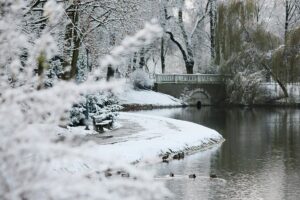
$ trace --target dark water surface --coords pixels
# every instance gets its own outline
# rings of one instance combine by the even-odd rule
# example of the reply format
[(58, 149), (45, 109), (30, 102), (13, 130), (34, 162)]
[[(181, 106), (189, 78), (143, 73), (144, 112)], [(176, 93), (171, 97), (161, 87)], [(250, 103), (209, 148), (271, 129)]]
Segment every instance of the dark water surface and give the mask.
[[(173, 161), (168, 164), (164, 163), (154, 166), (157, 171), (157, 176), (167, 176), (171, 172), (175, 173), (175, 178), (163, 178), (169, 188), (175, 195), (172, 199), (183, 199), (190, 200), (197, 199), (201, 200), (212, 199), (252, 199), (281, 200), (300, 200), (300, 109), (276, 108), (247, 108), (231, 108), (225, 109), (219, 108), (205, 107), (200, 110), (193, 108), (183, 108), (143, 111), (144, 114), (164, 116), (198, 123), (217, 130), (226, 140), (221, 146), (205, 152), (201, 152), (187, 157), (183, 160), (179, 161)], [(195, 181), (186, 177), (193, 172), (197, 175)], [(219, 178), (215, 179), (209, 179), (209, 173), (216, 173)]]

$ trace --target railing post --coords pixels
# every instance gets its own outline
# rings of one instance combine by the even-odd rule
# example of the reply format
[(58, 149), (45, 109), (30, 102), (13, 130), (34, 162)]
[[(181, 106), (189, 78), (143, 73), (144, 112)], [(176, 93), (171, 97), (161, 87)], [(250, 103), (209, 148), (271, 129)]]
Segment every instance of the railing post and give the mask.
[(201, 81), (201, 77), (202, 76), (198, 75), (197, 80), (198, 83), (202, 82)]

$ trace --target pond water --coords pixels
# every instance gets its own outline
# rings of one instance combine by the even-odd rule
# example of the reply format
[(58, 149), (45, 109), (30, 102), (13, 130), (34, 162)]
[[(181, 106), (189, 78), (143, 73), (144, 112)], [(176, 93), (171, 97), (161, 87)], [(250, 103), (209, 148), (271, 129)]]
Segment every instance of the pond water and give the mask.
[[(300, 109), (274, 108), (227, 108), (229, 109), (205, 107), (199, 110), (196, 108), (183, 108), (142, 111), (144, 114), (164, 116), (198, 123), (214, 129), (221, 133), (226, 140), (222, 145), (213, 149), (188, 156), (183, 160), (177, 161), (173, 161), (168, 164), (162, 163), (151, 167), (157, 171), (157, 176), (162, 177), (168, 188), (175, 194), (171, 199), (201, 200), (212, 199), (252, 199), (281, 200), (300, 200)], [(210, 179), (209, 176), (212, 172), (218, 175), (218, 179)], [(188, 175), (193, 173), (197, 175), (196, 179), (189, 179)], [(174, 173), (174, 178), (167, 177), (170, 172)]]

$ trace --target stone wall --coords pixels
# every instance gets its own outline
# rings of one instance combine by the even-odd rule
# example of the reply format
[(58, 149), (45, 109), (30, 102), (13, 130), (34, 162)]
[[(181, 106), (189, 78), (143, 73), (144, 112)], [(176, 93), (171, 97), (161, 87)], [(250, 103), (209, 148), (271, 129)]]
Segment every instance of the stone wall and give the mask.
[(197, 105), (198, 102), (201, 102), (202, 105), (216, 105), (220, 104), (224, 102), (226, 98), (226, 91), (225, 84), (221, 84), (201, 83), (196, 84), (186, 83), (156, 83), (154, 89), (155, 91), (167, 94), (175, 97), (178, 98), (182, 97), (185, 98), (186, 102), (191, 105)]

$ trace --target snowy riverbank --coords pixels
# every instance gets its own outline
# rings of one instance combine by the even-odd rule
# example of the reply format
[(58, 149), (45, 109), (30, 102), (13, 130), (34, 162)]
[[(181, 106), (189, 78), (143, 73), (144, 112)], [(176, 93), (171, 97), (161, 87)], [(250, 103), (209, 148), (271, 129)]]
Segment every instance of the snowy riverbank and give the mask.
[(201, 151), (220, 143), (224, 140), (221, 135), (214, 130), (205, 127), (194, 123), (167, 118), (129, 113), (120, 113), (118, 121), (120, 127), (111, 131), (107, 131), (103, 134), (91, 134), (91, 131), (87, 132), (83, 130), (83, 127), (75, 128), (70, 128), (68, 132), (78, 133), (84, 136), (84, 139), (93, 141), (99, 144), (90, 149), (91, 153), (98, 155), (108, 160), (112, 158), (130, 163), (153, 163), (161, 161), (161, 156), (168, 152), (183, 152), (190, 153), (194, 151)]
[(150, 108), (165, 107), (180, 107), (184, 105), (184, 103), (179, 99), (173, 97), (169, 95), (157, 92), (150, 90), (137, 90), (129, 89), (129, 87), (126, 91), (118, 95), (117, 96), (120, 102), (127, 110), (136, 109)]

